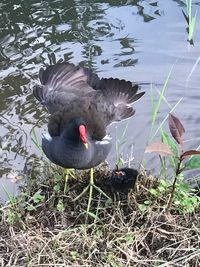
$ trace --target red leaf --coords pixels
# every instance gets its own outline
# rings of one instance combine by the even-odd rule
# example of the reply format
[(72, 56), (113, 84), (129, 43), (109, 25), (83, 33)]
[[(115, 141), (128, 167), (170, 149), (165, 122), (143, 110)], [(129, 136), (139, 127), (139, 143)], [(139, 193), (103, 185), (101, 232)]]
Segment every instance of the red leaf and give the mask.
[(162, 156), (172, 156), (173, 154), (168, 145), (161, 142), (157, 142), (153, 143), (147, 146), (145, 150), (145, 153), (157, 153), (161, 155)]
[(200, 155), (200, 151), (196, 150), (189, 150), (185, 152), (181, 155), (181, 157), (185, 157), (193, 155)]
[(183, 126), (178, 118), (171, 114), (169, 114), (169, 128), (172, 135), (176, 141), (177, 143), (182, 145), (182, 136), (185, 131), (184, 127)]

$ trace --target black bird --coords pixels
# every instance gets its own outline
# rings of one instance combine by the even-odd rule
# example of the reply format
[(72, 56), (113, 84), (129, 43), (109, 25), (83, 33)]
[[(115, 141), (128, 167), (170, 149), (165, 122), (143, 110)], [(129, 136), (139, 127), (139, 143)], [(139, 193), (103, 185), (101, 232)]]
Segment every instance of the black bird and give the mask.
[[(48, 125), (48, 130), (49, 134), (45, 135), (42, 140), (42, 147), (45, 154), (52, 162), (65, 168), (86, 169), (90, 169), (99, 164), (106, 159), (111, 147), (111, 138), (106, 135), (106, 129), (108, 125), (115, 121), (119, 121), (131, 117), (136, 112), (130, 104), (141, 98), (145, 92), (138, 93), (138, 85), (134, 85), (128, 81), (110, 78), (100, 78), (89, 69), (85, 68), (66, 62), (48, 66), (45, 70), (40, 68), (39, 77), (41, 84), (34, 87), (33, 94), (47, 109), (51, 116)], [(91, 171), (90, 186), (93, 187), (93, 171)]]
[(134, 186), (137, 180), (138, 175), (138, 171), (134, 169), (130, 168), (124, 168), (118, 169), (118, 167), (112, 172), (111, 177), (111, 185), (114, 190), (118, 192), (127, 192), (132, 188), (134, 188)]

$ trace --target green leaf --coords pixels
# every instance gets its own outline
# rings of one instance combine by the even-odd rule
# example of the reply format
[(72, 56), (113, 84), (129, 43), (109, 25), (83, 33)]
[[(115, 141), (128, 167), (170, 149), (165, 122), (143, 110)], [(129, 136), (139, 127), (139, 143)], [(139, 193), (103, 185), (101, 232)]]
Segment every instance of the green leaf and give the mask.
[(59, 174), (55, 174), (53, 178), (56, 182), (58, 182), (62, 180), (62, 176)]
[(34, 207), (35, 206), (30, 205), (26, 207), (27, 212), (28, 211), (32, 211), (37, 209)]
[(178, 158), (179, 154), (177, 145), (176, 144), (172, 138), (165, 132), (162, 129), (161, 131), (161, 138), (163, 142), (164, 143), (168, 145), (173, 154), (170, 158), (169, 156), (169, 161), (171, 165), (174, 169), (176, 169), (178, 162)]
[(141, 212), (145, 212), (146, 211), (148, 207), (147, 206), (143, 204), (139, 204), (138, 207)]
[(59, 200), (58, 204), (57, 205), (57, 210), (62, 213), (63, 213), (65, 209), (64, 204), (62, 200)]
[(160, 183), (163, 187), (167, 188), (169, 184), (168, 182), (162, 179), (161, 178)]
[(113, 203), (112, 199), (107, 199), (105, 202), (105, 206), (107, 207), (111, 207)]
[(160, 186), (158, 188), (161, 193), (166, 191), (166, 187)]
[(149, 190), (151, 194), (155, 196), (159, 196), (160, 194), (156, 189), (152, 188)]
[(73, 259), (75, 260), (78, 254), (78, 252), (76, 251), (71, 251), (70, 253)]
[(184, 170), (191, 170), (200, 168), (200, 157), (199, 155), (195, 155), (193, 156), (187, 161), (186, 161), (184, 166)]
[(133, 242), (135, 238), (133, 234), (134, 233), (128, 233), (124, 236), (124, 240), (125, 239), (127, 244), (133, 244)]
[(60, 191), (60, 186), (61, 185), (57, 184), (53, 187), (54, 192), (59, 193)]
[(44, 196), (37, 192), (37, 193), (34, 194), (32, 198), (34, 203), (38, 204), (39, 203), (43, 201), (44, 200)]
[(167, 144), (170, 148), (173, 153), (173, 156), (177, 157), (179, 156), (178, 153), (179, 155), (178, 150), (178, 148), (173, 139), (169, 137), (169, 136), (166, 132), (162, 131), (161, 134), (161, 136), (163, 143)]
[(184, 180), (184, 175), (185, 174), (181, 173), (177, 176), (177, 181), (181, 182), (182, 181)]
[(190, 188), (188, 184), (184, 183), (181, 183), (177, 185), (177, 186), (181, 192), (186, 193), (188, 193), (190, 190)]
[(152, 203), (152, 201), (150, 200), (145, 200), (144, 203), (146, 205), (151, 205)]

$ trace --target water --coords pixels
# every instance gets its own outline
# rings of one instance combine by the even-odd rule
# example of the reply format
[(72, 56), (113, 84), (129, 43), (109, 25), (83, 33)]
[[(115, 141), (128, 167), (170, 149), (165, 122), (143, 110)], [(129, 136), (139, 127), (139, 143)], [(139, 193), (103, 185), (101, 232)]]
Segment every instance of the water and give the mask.
[[(17, 185), (7, 178), (12, 176), (13, 171), (20, 175), (24, 173), (28, 159), (42, 156), (31, 140), (31, 131), (34, 126), (39, 140), (46, 127), (47, 117), (46, 112), (32, 96), (32, 86), (38, 82), (38, 70), (46, 64), (51, 64), (62, 58), (91, 67), (97, 71), (101, 77), (116, 77), (138, 82), (152, 82), (154, 94), (158, 97), (157, 90), (161, 89), (166, 77), (173, 65), (172, 72), (165, 96), (168, 102), (173, 106), (182, 98), (181, 102), (176, 109), (176, 114), (181, 120), (187, 131), (184, 136), (185, 140), (193, 139), (185, 143), (185, 147), (196, 148), (200, 143), (200, 134), (198, 126), (200, 119), (200, 107), (199, 103), (200, 95), (200, 65), (197, 66), (190, 77), (190, 73), (196, 61), (200, 55), (200, 16), (197, 12), (197, 25), (194, 35), (194, 46), (190, 46), (187, 41), (186, 23), (182, 13), (183, 1), (131, 1), (83, 1), (79, 0), (51, 1), (28, 0), (24, 1), (2, 0), (0, 4), (0, 124), (0, 197), (5, 199), (5, 189), (14, 194), (17, 190)], [(134, 163), (137, 167), (144, 157), (144, 150), (149, 133), (151, 121), (150, 84), (141, 88), (146, 91), (145, 97), (135, 105), (136, 115), (129, 120), (125, 143), (119, 148), (125, 158), (132, 151), (135, 158)], [(169, 111), (168, 105), (163, 103), (158, 118), (160, 122)], [(156, 168), (158, 163), (157, 159), (145, 155), (149, 168)], [(127, 120), (117, 125), (118, 137), (122, 134), (127, 123)], [(112, 166), (115, 161), (115, 145), (108, 159)], [(116, 124), (109, 127), (110, 133), (115, 140)], [(193, 10), (199, 10), (200, 1), (194, 1)]]

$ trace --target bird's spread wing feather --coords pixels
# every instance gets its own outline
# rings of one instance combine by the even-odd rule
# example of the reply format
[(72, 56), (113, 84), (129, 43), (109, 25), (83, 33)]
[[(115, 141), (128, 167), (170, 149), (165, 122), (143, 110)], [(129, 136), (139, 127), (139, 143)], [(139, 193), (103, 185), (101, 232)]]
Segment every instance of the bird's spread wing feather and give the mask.
[(52, 66), (48, 66), (46, 70), (41, 69), (39, 73), (39, 77), (42, 85), (40, 86), (35, 86), (33, 93), (36, 98), (44, 105), (46, 106), (48, 110), (51, 114), (61, 109), (65, 105), (74, 100), (92, 93), (97, 86), (100, 81), (97, 75), (92, 72), (91, 70), (77, 66), (73, 64), (65, 62), (66, 63), (58, 63)]
[(133, 84), (129, 81), (122, 80), (118, 79), (108, 78), (102, 78), (101, 81), (102, 87), (102, 91), (104, 95), (110, 99), (112, 99), (112, 101), (114, 104), (116, 106), (120, 104), (130, 104), (136, 101), (144, 95), (144, 92), (138, 93), (137, 94), (139, 87), (137, 84)]
[(101, 140), (106, 134), (106, 127), (114, 121), (119, 121), (131, 117), (135, 112), (135, 111), (130, 104), (141, 98), (144, 94), (144, 92), (138, 93), (139, 86), (128, 81), (110, 78), (106, 79), (106, 78), (99, 79), (99, 77), (90, 70), (70, 63), (64, 62), (66, 63), (57, 63), (56, 65), (50, 66), (45, 70), (41, 69), (39, 75), (41, 86), (36, 86), (33, 92), (35, 96), (41, 103), (47, 107), (48, 111), (52, 114), (48, 125), (49, 131), (52, 136), (60, 135), (67, 122), (74, 117), (82, 117), (84, 120), (92, 137), (97, 140)]
[[(107, 122), (107, 125), (113, 122), (114, 121), (119, 121), (130, 117), (134, 115), (135, 111), (131, 105), (132, 103), (137, 101), (139, 99), (144, 95), (144, 92), (142, 92), (138, 93), (139, 86), (128, 81), (110, 78), (106, 79), (107, 78), (102, 78), (101, 81), (101, 90), (102, 94), (100, 95), (99, 96), (99, 101), (96, 99), (101, 104), (104, 115), (105, 114)], [(111, 105), (114, 105), (114, 109), (109, 107), (111, 107)]]

